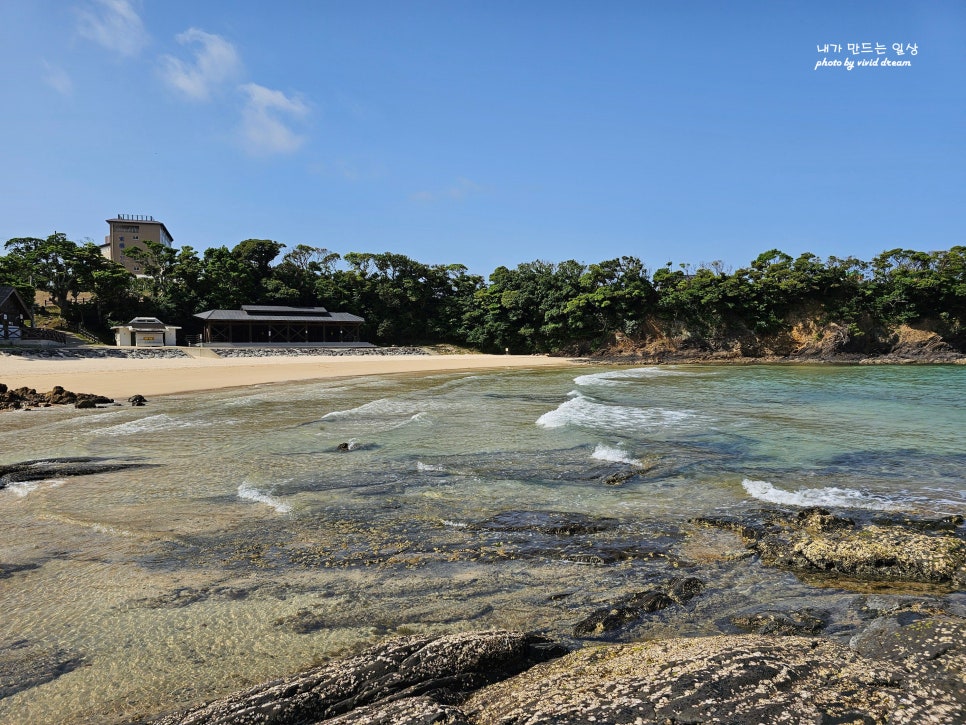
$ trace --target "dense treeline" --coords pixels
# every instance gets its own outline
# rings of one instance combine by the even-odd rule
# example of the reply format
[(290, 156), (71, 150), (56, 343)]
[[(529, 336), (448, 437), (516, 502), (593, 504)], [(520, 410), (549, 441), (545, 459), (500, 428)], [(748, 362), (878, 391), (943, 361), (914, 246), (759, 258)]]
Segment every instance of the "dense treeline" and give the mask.
[(868, 261), (803, 254), (796, 258), (775, 249), (761, 254), (746, 267), (731, 271), (716, 263), (695, 268), (669, 263), (650, 272), (637, 257), (627, 256), (588, 265), (572, 260), (555, 263), (534, 260), (511, 269), (500, 266), (487, 279), (470, 273), (464, 265), (427, 265), (396, 253), (338, 253), (302, 244), (283, 254), (285, 246), (272, 240), (248, 239), (233, 248), (213, 247), (200, 254), (188, 246), (176, 249), (149, 242), (146, 250), (129, 250), (139, 258), (145, 277), (136, 278), (102, 256), (94, 244), (77, 245), (58, 232), (46, 238), (11, 238), (0, 261), (0, 284), (14, 284), (30, 300), (35, 288), (47, 291), (68, 322), (80, 323), (107, 336), (110, 325), (126, 322), (136, 316), (156, 316), (190, 334), (199, 328), (193, 314), (210, 309), (231, 309), (246, 304), (319, 305), (365, 317), (364, 338), (380, 344), (455, 343), (486, 351), (543, 352), (598, 350), (615, 332), (634, 338), (656, 329), (686, 329), (689, 335), (710, 341), (738, 334), (775, 335), (799, 318), (848, 326), (860, 334), (874, 326), (927, 320), (950, 338), (962, 341), (966, 303), (966, 246), (932, 253), (893, 248)]

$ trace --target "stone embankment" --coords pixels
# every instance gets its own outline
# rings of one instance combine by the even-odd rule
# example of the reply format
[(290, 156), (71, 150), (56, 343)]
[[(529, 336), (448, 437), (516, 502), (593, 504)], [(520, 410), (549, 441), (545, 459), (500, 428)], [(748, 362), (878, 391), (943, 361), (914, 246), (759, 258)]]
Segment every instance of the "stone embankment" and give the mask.
[(121, 348), (102, 346), (93, 347), (67, 348), (9, 348), (3, 351), (0, 355), (41, 358), (42, 359), (158, 359), (191, 358), (184, 350), (174, 347), (150, 348)]
[[(429, 351), (420, 347), (342, 347), (306, 346), (304, 347), (247, 347), (227, 348), (211, 347), (205, 349), (223, 358), (249, 358), (313, 356), (397, 356), (430, 355)], [(48, 359), (171, 359), (192, 357), (185, 350), (177, 347), (139, 348), (92, 347), (75, 348), (12, 348), (4, 350), (0, 355), (10, 355)]]
[(222, 358), (281, 357), (288, 356), (397, 356), (430, 355), (427, 350), (417, 347), (250, 347), (238, 348), (209, 348)]

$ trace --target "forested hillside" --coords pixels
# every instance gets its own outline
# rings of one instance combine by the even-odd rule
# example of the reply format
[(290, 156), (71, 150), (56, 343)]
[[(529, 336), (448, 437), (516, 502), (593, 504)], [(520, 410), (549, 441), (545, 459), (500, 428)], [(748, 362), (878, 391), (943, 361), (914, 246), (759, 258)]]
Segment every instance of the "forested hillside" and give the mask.
[(176, 249), (149, 242), (147, 251), (131, 250), (147, 274), (139, 279), (102, 257), (94, 244), (79, 245), (56, 233), (46, 238), (18, 238), (7, 241), (0, 262), (0, 284), (15, 285), (28, 301), (37, 289), (46, 291), (65, 319), (107, 336), (110, 326), (141, 316), (156, 316), (190, 334), (199, 328), (193, 314), (210, 309), (232, 309), (244, 304), (319, 305), (365, 317), (364, 339), (380, 344), (452, 343), (490, 352), (587, 354), (600, 353), (664, 354), (799, 355), (874, 354), (889, 351), (909, 329), (936, 334), (953, 350), (963, 351), (966, 340), (966, 246), (941, 251), (887, 250), (870, 261), (803, 254), (795, 258), (778, 250), (767, 250), (744, 267), (731, 270), (718, 263), (696, 267), (669, 262), (650, 270), (633, 255), (594, 263), (531, 261), (512, 269), (500, 266), (486, 278), (470, 273), (462, 264), (428, 265), (396, 253), (335, 252), (302, 244), (288, 250), (276, 241), (252, 239), (199, 252), (187, 246)]

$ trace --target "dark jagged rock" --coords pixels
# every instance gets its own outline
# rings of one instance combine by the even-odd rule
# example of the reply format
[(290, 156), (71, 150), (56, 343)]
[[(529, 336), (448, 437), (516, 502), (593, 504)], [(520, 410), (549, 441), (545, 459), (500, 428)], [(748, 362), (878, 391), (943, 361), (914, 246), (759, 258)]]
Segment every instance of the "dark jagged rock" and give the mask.
[(87, 408), (114, 403), (113, 399), (99, 395), (87, 393), (77, 393), (65, 390), (62, 386), (55, 386), (50, 392), (40, 393), (34, 389), (26, 387), (10, 390), (6, 385), (0, 384), (0, 410), (7, 409), (18, 409), (34, 407), (49, 407), (53, 405), (73, 405), (78, 408)]
[(34, 460), (0, 466), (0, 489), (14, 483), (96, 474), (153, 465), (139, 462), (120, 462), (102, 458), (82, 457), (65, 457), (50, 459)]
[(143, 395), (137, 394), (128, 398), (128, 402), (130, 402), (133, 407), (141, 407), (145, 405), (148, 401)]
[(818, 613), (806, 609), (797, 611), (762, 611), (747, 615), (738, 615), (731, 618), (732, 624), (746, 632), (757, 634), (786, 636), (793, 635), (816, 635), (826, 627), (826, 614)]
[[(413, 636), (387, 641), (360, 655), (325, 665), (288, 679), (260, 686), (184, 713), (166, 716), (156, 722), (168, 725), (194, 725), (221, 723), (271, 723), (277, 725), (318, 722), (356, 712), (341, 723), (398, 722), (393, 719), (380, 719), (377, 713), (410, 706), (445, 711), (441, 706), (457, 704), (472, 691), (519, 673), (538, 663), (565, 654), (564, 648), (540, 636), (508, 631), (485, 631), (436, 637)], [(398, 721), (411, 723), (440, 722), (414, 714)], [(366, 719), (360, 719), (366, 707), (370, 708)], [(404, 704), (406, 698), (422, 698)]]
[(918, 669), (865, 657), (836, 642), (811, 638), (746, 635), (677, 639), (582, 649), (556, 661), (539, 665), (518, 676), (478, 691), (461, 708), (472, 723), (499, 723), (503, 725), (583, 725), (587, 723), (702, 723), (721, 722), (743, 725), (778, 722), (813, 723), (961, 723), (966, 713), (961, 702)]
[(675, 604), (684, 604), (702, 591), (704, 587), (701, 581), (694, 577), (674, 578), (662, 588), (635, 593), (609, 606), (597, 610), (574, 626), (573, 633), (577, 638), (599, 636), (620, 629), (637, 621), (647, 614), (662, 610)]
[(580, 534), (596, 533), (614, 528), (618, 523), (617, 519), (606, 517), (596, 517), (578, 513), (538, 511), (506, 511), (486, 520), (473, 524), (470, 528), (497, 531), (506, 531), (510, 532), (533, 531), (555, 536), (572, 536)]

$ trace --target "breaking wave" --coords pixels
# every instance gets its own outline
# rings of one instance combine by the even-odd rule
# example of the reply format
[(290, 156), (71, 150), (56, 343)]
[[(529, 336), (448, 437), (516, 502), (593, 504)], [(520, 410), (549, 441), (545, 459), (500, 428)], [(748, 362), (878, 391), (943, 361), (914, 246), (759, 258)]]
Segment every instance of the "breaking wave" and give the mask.
[(901, 505), (884, 497), (852, 489), (833, 487), (813, 489), (800, 489), (794, 492), (781, 489), (768, 482), (745, 479), (742, 484), (746, 492), (754, 498), (771, 503), (803, 507), (816, 506), (824, 506), (842, 508), (856, 508), (874, 510), (891, 511), (902, 509)]
[(571, 425), (597, 430), (628, 431), (650, 431), (684, 424), (696, 417), (692, 412), (657, 408), (642, 408), (614, 405), (598, 402), (578, 392), (555, 409), (544, 414), (535, 422), (538, 426), (546, 428), (558, 428)]

